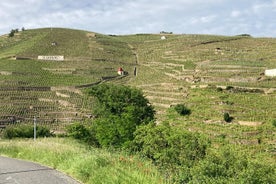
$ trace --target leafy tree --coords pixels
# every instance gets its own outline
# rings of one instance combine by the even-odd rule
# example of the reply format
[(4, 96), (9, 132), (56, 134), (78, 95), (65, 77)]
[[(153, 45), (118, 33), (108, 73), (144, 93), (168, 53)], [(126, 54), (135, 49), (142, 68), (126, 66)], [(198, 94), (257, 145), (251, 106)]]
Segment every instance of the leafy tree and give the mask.
[(153, 108), (149, 103), (149, 102), (143, 95), (141, 91), (137, 89), (124, 86), (118, 86), (110, 84), (103, 84), (91, 88), (88, 92), (89, 95), (96, 97), (98, 102), (96, 106), (95, 113), (98, 118), (93, 122), (93, 128), (96, 133), (96, 137), (101, 145), (105, 147), (109, 146), (113, 146), (117, 147), (129, 145), (127, 144), (135, 138), (133, 134), (138, 126), (144, 124), (148, 124), (154, 117), (155, 112)]
[(13, 29), (12, 29), (9, 34), (9, 37), (14, 37), (16, 31)]

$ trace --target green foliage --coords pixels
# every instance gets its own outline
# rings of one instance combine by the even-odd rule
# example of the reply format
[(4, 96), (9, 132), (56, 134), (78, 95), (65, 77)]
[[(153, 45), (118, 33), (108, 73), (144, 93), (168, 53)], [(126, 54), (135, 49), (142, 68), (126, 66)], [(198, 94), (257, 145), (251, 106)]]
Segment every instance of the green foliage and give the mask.
[(95, 135), (94, 131), (90, 128), (81, 123), (77, 122), (66, 127), (66, 131), (68, 136), (71, 137), (75, 138), (73, 139), (78, 139), (83, 141), (91, 145), (98, 147), (99, 145), (99, 144), (95, 136)]
[(14, 36), (16, 32), (16, 30), (12, 29), (9, 34), (9, 37), (14, 37)]
[(234, 118), (230, 116), (229, 113), (225, 112), (227, 113), (224, 113), (223, 117), (225, 122), (226, 122), (230, 123), (233, 119)]
[[(153, 160), (163, 171), (167, 172), (166, 175), (171, 175), (173, 179), (178, 182), (186, 182), (190, 180), (191, 176), (189, 173), (189, 168), (193, 167), (196, 163), (204, 158), (206, 154), (206, 150), (209, 144), (208, 139), (199, 134), (190, 132), (168, 125), (157, 125), (153, 123), (143, 126), (139, 127), (135, 133), (135, 138), (133, 142), (132, 149), (137, 151), (143, 155)], [(186, 171), (183, 174), (182, 171)]]
[(90, 135), (90, 132), (88, 130), (83, 124), (79, 123), (75, 123), (73, 124), (72, 124), (68, 126), (67, 126), (66, 130), (67, 129), (68, 136), (72, 137), (76, 139), (84, 139)]
[[(3, 134), (4, 138), (12, 139), (13, 138), (30, 138), (34, 137), (34, 129), (32, 125), (17, 125), (15, 126), (10, 126), (6, 127)], [(49, 129), (49, 128), (42, 126), (37, 126), (36, 129), (36, 133), (37, 137), (48, 137), (52, 136), (52, 134)]]
[(96, 137), (101, 145), (105, 147), (108, 146), (126, 146), (130, 141), (134, 139), (133, 133), (139, 125), (148, 123), (154, 119), (154, 111), (152, 106), (150, 106), (148, 100), (143, 96), (142, 92), (136, 89), (123, 86), (117, 86), (109, 84), (103, 84), (91, 88), (88, 93), (98, 99), (98, 105), (95, 110), (98, 117), (93, 124), (93, 129), (96, 133)]
[(198, 164), (193, 167), (191, 171), (192, 175), (192, 181), (195, 181), (199, 183), (257, 183), (274, 183), (276, 178), (275, 173), (275, 164), (271, 165), (260, 160), (254, 160), (247, 155), (246, 153), (242, 152), (233, 146), (229, 145), (221, 147), (219, 150), (211, 150), (207, 155), (205, 159), (201, 160)]
[(224, 90), (220, 87), (218, 87), (216, 88), (217, 92), (222, 92)]
[(187, 108), (184, 104), (177, 104), (174, 108), (179, 114), (183, 116), (188, 115), (192, 114), (191, 113), (191, 110)]
[(276, 119), (272, 120), (272, 124), (275, 128), (276, 126)]
[(235, 88), (232, 86), (226, 86), (226, 90), (231, 90)]

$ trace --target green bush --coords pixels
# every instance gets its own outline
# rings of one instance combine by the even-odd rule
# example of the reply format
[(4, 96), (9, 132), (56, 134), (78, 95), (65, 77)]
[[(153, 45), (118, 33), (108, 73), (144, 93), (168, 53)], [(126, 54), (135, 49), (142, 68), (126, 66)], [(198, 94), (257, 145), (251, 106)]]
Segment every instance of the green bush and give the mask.
[(219, 86), (216, 90), (218, 91), (216, 92), (222, 92), (224, 90), (220, 87)]
[(117, 86), (110, 84), (101, 84), (103, 85), (94, 86), (88, 91), (88, 95), (96, 97), (98, 102), (94, 109), (94, 113), (96, 114), (97, 118), (93, 123), (91, 131), (95, 132), (96, 139), (97, 139), (101, 146), (105, 147), (112, 146), (116, 147), (127, 146), (134, 138), (133, 134), (138, 126), (144, 124), (148, 124), (154, 117), (155, 112), (153, 108), (149, 103), (149, 102), (143, 95), (141, 91), (137, 89), (124, 86)]
[[(33, 126), (31, 125), (12, 125), (14, 126), (10, 126), (6, 127), (3, 134), (4, 138), (12, 139), (13, 138), (30, 138), (34, 137), (34, 133)], [(36, 129), (36, 136), (39, 137), (48, 137), (52, 136), (52, 134), (49, 129), (49, 128), (42, 126), (37, 126)]]
[(221, 149), (210, 150), (204, 159), (202, 160), (196, 165), (191, 169), (192, 181), (199, 183), (230, 183), (275, 183), (276, 179), (275, 171), (275, 165), (266, 163), (261, 160), (257, 160), (249, 157), (247, 153), (241, 151), (234, 146), (230, 145), (224, 146), (219, 148)]
[(74, 123), (66, 127), (66, 129), (68, 136), (72, 137), (76, 139), (85, 139), (90, 136), (90, 132), (89, 131), (83, 124), (79, 123)]
[(177, 112), (181, 115), (183, 116), (188, 115), (192, 114), (191, 113), (191, 110), (187, 108), (184, 104), (177, 104), (174, 108), (176, 111)]
[(173, 127), (167, 124), (159, 125), (154, 124), (156, 123), (151, 123), (144, 126), (140, 126), (135, 133), (135, 138), (132, 144), (132, 150), (136, 151), (145, 156), (151, 159), (162, 171), (167, 172), (163, 174), (165, 174), (172, 177), (174, 181), (172, 182), (181, 183), (187, 183), (191, 179), (190, 170), (193, 166), (205, 157), (207, 148), (210, 144), (207, 138), (199, 134), (194, 132), (190, 132), (183, 130), (178, 127)]
[(276, 119), (272, 120), (272, 124), (275, 128), (276, 126)]
[(15, 33), (15, 30), (12, 29), (9, 34), (9, 37), (14, 37)]
[(232, 86), (228, 86), (227, 85), (226, 90), (231, 90), (235, 88)]
[(66, 127), (66, 131), (68, 136), (77, 139), (84, 141), (91, 145), (98, 147), (99, 145), (99, 144), (95, 136), (95, 134), (92, 128), (90, 127), (85, 126), (85, 125), (78, 122), (76, 122)]
[(224, 113), (223, 117), (225, 122), (226, 122), (230, 123), (233, 119), (234, 118), (230, 116), (229, 113), (225, 112), (227, 113)]

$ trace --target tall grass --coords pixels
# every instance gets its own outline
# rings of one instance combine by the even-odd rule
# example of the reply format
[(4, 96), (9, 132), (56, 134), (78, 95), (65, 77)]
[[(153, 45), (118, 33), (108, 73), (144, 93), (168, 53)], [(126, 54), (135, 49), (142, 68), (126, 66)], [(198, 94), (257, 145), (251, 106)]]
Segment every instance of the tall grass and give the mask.
[(62, 138), (45, 138), (34, 141), (30, 139), (10, 140), (0, 140), (0, 155), (29, 160), (40, 163), (61, 171), (71, 176), (84, 183), (92, 184), (103, 183), (132, 183), (130, 184), (139, 183), (144, 184), (165, 183), (155, 167), (151, 163), (136, 156), (129, 155), (123, 152), (116, 152), (88, 147), (72, 139)]

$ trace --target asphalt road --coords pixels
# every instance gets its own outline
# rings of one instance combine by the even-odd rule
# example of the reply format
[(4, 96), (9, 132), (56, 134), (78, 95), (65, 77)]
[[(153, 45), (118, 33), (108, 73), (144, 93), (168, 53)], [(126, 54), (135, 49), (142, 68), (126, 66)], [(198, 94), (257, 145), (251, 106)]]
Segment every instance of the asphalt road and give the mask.
[(78, 182), (66, 175), (53, 169), (34, 163), (20, 160), (3, 157), (0, 156), (0, 184), (81, 184)]

